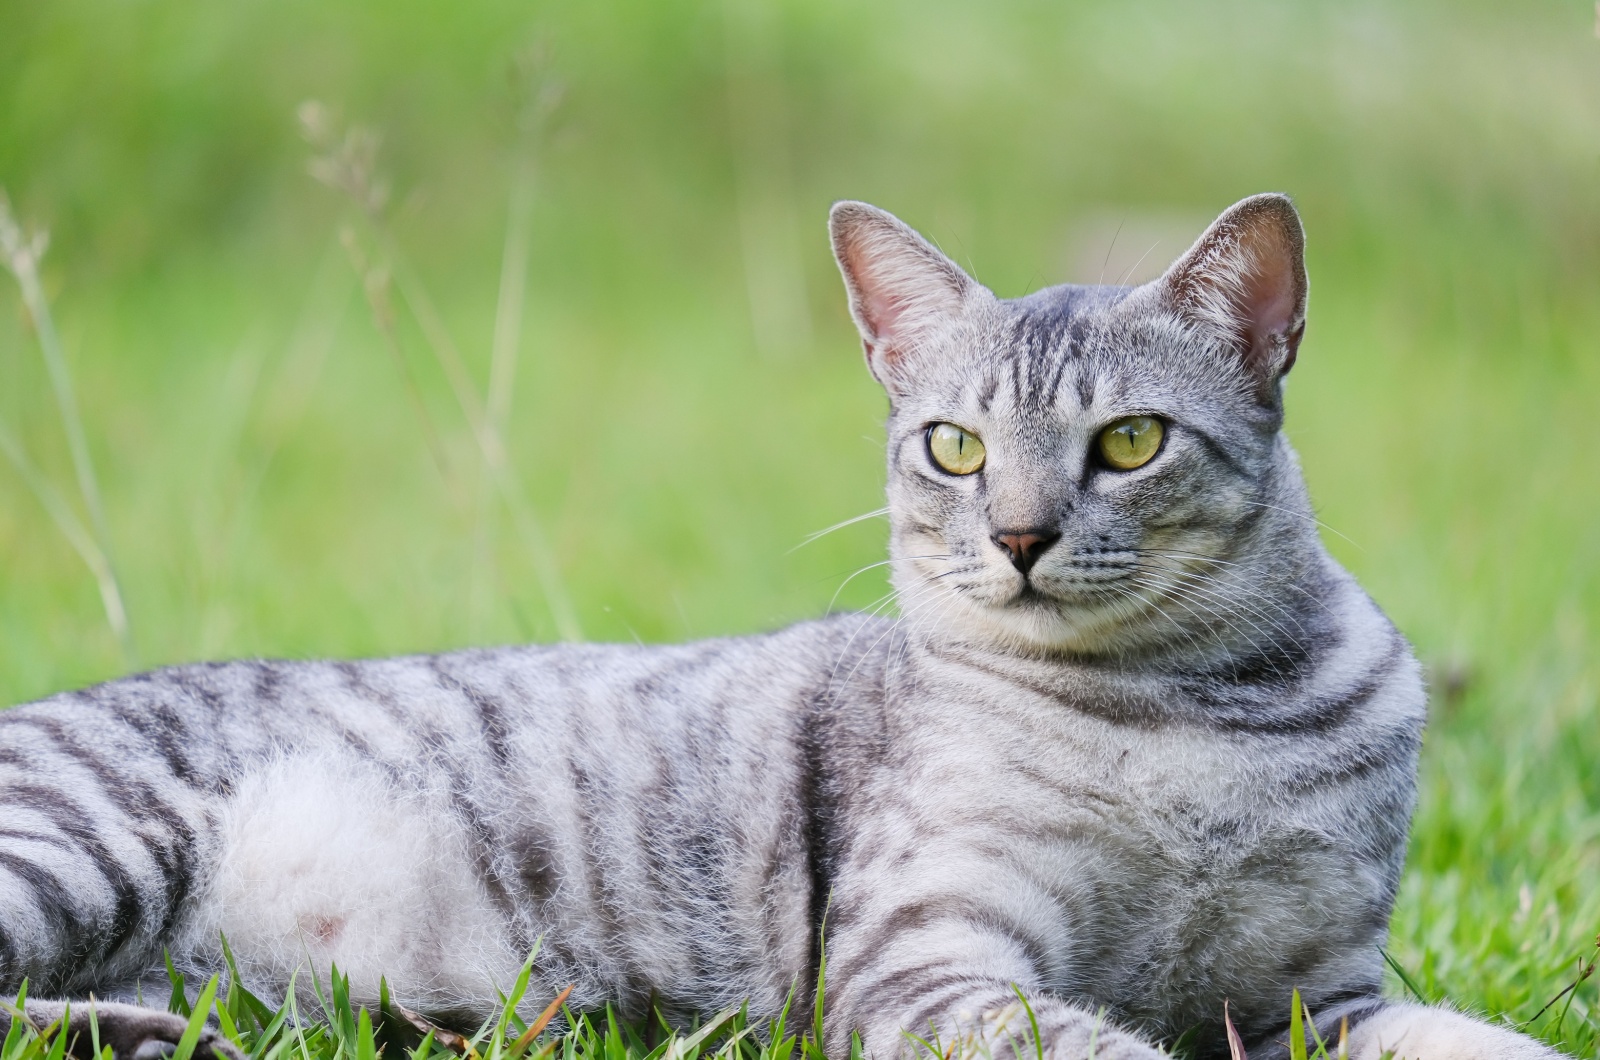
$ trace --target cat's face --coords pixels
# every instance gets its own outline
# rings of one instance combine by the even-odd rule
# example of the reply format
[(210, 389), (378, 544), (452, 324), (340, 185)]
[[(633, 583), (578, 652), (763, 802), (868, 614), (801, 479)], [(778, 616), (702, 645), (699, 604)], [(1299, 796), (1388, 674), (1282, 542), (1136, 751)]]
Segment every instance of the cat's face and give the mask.
[(1112, 654), (1191, 642), (1274, 621), (1267, 604), (1277, 543), (1262, 534), (1263, 515), (1303, 504), (1292, 456), (1279, 435), (1281, 378), (1293, 361), (1304, 322), (1305, 285), (1299, 222), (1286, 198), (1259, 195), (1229, 210), (1163, 278), (1141, 288), (1059, 287), (1012, 301), (998, 300), (901, 223), (871, 206), (840, 204), (833, 213), (835, 245), (873, 372), (891, 395), (888, 448), (893, 577), (906, 618), (956, 633), (994, 638), (1033, 650)]

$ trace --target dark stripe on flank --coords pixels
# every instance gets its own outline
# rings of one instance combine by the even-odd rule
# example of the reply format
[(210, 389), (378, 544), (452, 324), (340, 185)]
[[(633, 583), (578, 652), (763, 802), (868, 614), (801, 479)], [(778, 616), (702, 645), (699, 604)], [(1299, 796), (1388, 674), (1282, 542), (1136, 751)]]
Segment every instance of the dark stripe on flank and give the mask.
[(118, 720), (144, 738), (147, 745), (165, 760), (171, 776), (193, 789), (205, 787), (202, 778), (198, 776), (184, 750), (183, 745), (187, 732), (178, 713), (162, 701), (146, 699), (133, 704), (119, 699), (102, 705)]
[[(944, 1015), (959, 1002), (969, 1001), (973, 988), (986, 985), (993, 989), (993, 985), (984, 983), (965, 974), (952, 974), (945, 979), (930, 987), (916, 999), (920, 1002), (910, 1009), (903, 1018), (907, 1029), (920, 1028), (922, 1033), (927, 1034), (930, 1023), (943, 1032), (953, 1031), (952, 1027), (939, 1025), (937, 1017)], [(897, 998), (903, 1003), (908, 1002), (911, 998)]]
[[(893, 945), (895, 937), (949, 921), (955, 921), (981, 934), (1009, 939), (1021, 949), (1028, 964), (1037, 971), (1043, 969), (1048, 957), (1048, 941), (1000, 910), (969, 897), (950, 895), (909, 902), (896, 908), (871, 927), (869, 934), (851, 944), (858, 962), (875, 960)], [(840, 977), (847, 982), (862, 969), (852, 965), (840, 969)], [(891, 970), (875, 983), (893, 978), (897, 973)]]
[[(0, 990), (13, 995), (21, 983), (18, 966), (18, 956), (15, 946), (4, 932), (0, 932)], [(0, 1023), (0, 1030), (9, 1028), (9, 1023)], [(0, 1021), (9, 1019), (0, 1013)]]
[(453, 777), (448, 793), (451, 805), (459, 822), (463, 825), (469, 838), (474, 871), (488, 896), (500, 912), (519, 952), (525, 954), (531, 950), (532, 941), (520, 916), (517, 901), (507, 887), (496, 863), (495, 852), (502, 847), (486, 817), (468, 794), (464, 770), (453, 760), (441, 764)]
[(824, 923), (833, 886), (833, 855), (836, 800), (826, 755), (827, 712), (831, 703), (820, 694), (809, 702), (799, 716), (801, 761), (798, 798), (801, 810), (802, 834), (810, 883), (809, 907), (810, 947), (806, 988), (814, 991), (823, 958)]
[[(624, 905), (618, 901), (609, 881), (608, 868), (604, 863), (607, 852), (601, 848), (605, 834), (604, 825), (616, 817), (615, 801), (606, 785), (575, 759), (569, 747), (566, 763), (579, 826), (577, 846), (593, 916), (601, 928), (607, 957), (617, 952), (626, 933)], [(578, 730), (570, 730), (575, 736)]]
[[(0, 849), (0, 869), (9, 870), (12, 875), (33, 892), (35, 906), (41, 917), (52, 923), (63, 940), (62, 950), (68, 953), (79, 951), (83, 937), (87, 934), (86, 927), (77, 910), (71, 906), (69, 889), (58, 877), (33, 862)], [(53, 992), (58, 989), (61, 977), (57, 969), (47, 969), (42, 989)]]
[(69, 849), (71, 844), (59, 835), (12, 828), (0, 827), (0, 840), (10, 839), (24, 842), (37, 843), (59, 849)]
[(274, 661), (256, 659), (247, 664), (252, 675), (252, 687), (253, 697), (257, 704), (279, 705), (285, 678), (282, 665)]
[(110, 850), (96, 831), (86, 823), (88, 816), (84, 809), (58, 791), (38, 786), (12, 786), (5, 789), (5, 802), (14, 806), (24, 806), (43, 814), (83, 856), (78, 863), (80, 867), (92, 869), (100, 875), (113, 893), (115, 902), (113, 917), (107, 933), (95, 950), (103, 957), (114, 953), (124, 945), (137, 929), (143, 915), (142, 895), (126, 869)]
[[(155, 864), (164, 888), (162, 921), (155, 933), (158, 938), (169, 938), (193, 885), (193, 863), (196, 833), (185, 817), (159, 794), (154, 786), (140, 778), (107, 765), (100, 776), (101, 787), (111, 802), (124, 816), (123, 826), (129, 836), (138, 841)], [(137, 919), (126, 933), (105, 950), (107, 955), (114, 954), (137, 930)], [(73, 737), (64, 735), (63, 744), (73, 743)]]
[(512, 767), (509, 730), (505, 720), (503, 707), (498, 699), (475, 685), (460, 679), (445, 669), (440, 656), (428, 656), (427, 662), (435, 677), (436, 683), (446, 690), (455, 692), (467, 699), (477, 713), (485, 743), (497, 766), (503, 771)]

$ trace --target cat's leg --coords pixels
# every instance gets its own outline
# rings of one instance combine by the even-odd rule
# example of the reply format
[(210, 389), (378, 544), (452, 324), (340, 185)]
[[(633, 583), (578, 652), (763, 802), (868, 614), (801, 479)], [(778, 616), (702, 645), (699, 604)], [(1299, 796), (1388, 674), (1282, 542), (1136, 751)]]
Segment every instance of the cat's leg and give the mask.
[(1403, 1060), (1560, 1060), (1561, 1054), (1534, 1039), (1448, 1009), (1392, 1001), (1350, 1029), (1350, 1047), (1352, 1060), (1376, 1060), (1387, 1052)]
[[(1038, 952), (1030, 953), (1029, 933), (990, 911), (935, 899), (829, 920), (824, 1012), (830, 1055), (848, 1055), (849, 1033), (859, 1030), (868, 1055), (875, 1058), (952, 1056), (970, 1060), (1037, 1057), (1033, 1028), (1047, 1060), (1154, 1060), (1165, 1055), (1144, 1038), (1087, 1009), (1047, 996), (1040, 981)], [(1032, 1014), (1019, 1002), (1018, 990), (1026, 997)]]
[[(68, 723), (64, 712), (38, 706), (6, 710), (0, 729), (0, 1000), (11, 1001), (25, 978), (33, 995), (79, 997), (116, 991), (158, 964), (187, 906), (202, 889), (211, 858), (204, 795), (161, 771), (165, 760), (143, 757), (113, 721), (95, 726)], [(101, 1042), (112, 1046), (119, 1060), (154, 1060), (173, 1051), (188, 1022), (166, 1012), (124, 1004), (71, 1001), (69, 1037), (76, 1035), (75, 1056), (91, 1055), (89, 1012), (95, 1010)], [(66, 1001), (29, 1000), (25, 1014), (37, 1029), (48, 1027), (70, 1009)], [(210, 1031), (196, 1053), (202, 1057), (235, 1055)], [(10, 1031), (10, 1015), (0, 1009), (0, 1031)]]
[[(0, 713), (0, 996), (14, 993), (26, 978), (34, 995), (68, 997), (107, 992), (157, 966), (185, 907), (203, 885), (210, 858), (204, 796), (113, 744), (114, 733), (81, 733), (44, 709), (23, 707)], [(94, 745), (95, 737), (112, 746), (103, 752)]]
[[(111, 1046), (115, 1060), (162, 1060), (173, 1055), (188, 1025), (186, 1018), (163, 1011), (126, 1004), (102, 1002), (28, 1001), (24, 1013), (36, 1030), (43, 1031), (65, 1017), (69, 1055), (86, 1060), (96, 1060), (93, 1044), (97, 1038), (102, 1048)], [(212, 1027), (205, 1027), (198, 1040), (193, 1055), (199, 1060), (242, 1060), (240, 1052)], [(0, 1037), (10, 1030), (12, 1017), (0, 1010)]]
[[(1348, 1020), (1349, 1054), (1352, 1060), (1379, 1060), (1386, 1055), (1401, 1060), (1563, 1060), (1561, 1054), (1542, 1043), (1512, 1031), (1448, 1009), (1370, 997), (1349, 1001), (1314, 1015), (1319, 1034), (1329, 1043), (1338, 1039), (1341, 1021)], [(1289, 1060), (1286, 1030), (1250, 1047), (1250, 1060)]]

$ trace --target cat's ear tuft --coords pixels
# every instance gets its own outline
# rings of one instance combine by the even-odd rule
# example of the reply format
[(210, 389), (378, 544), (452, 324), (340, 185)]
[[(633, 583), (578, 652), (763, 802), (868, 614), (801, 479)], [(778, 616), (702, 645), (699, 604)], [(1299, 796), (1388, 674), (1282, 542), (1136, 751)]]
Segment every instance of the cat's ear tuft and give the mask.
[(892, 391), (905, 372), (905, 362), (917, 351), (961, 319), (971, 300), (985, 290), (914, 230), (887, 212), (862, 202), (837, 202), (830, 212), (830, 233), (835, 256), (848, 291), (849, 309), (861, 335), (870, 369), (878, 380)]
[(1267, 394), (1277, 394), (1277, 382), (1293, 366), (1305, 326), (1308, 285), (1304, 263), (1304, 233), (1298, 214), (1287, 195), (1263, 194), (1244, 199), (1223, 213), (1157, 283), (1163, 286), (1172, 306), (1190, 322), (1212, 331), (1234, 351)]

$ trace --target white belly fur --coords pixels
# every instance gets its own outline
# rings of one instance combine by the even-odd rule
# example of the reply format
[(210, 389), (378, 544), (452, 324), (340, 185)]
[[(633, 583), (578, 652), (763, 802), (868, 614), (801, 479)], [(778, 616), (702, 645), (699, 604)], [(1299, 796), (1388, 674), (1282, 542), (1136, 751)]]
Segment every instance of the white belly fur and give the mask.
[(381, 770), (348, 757), (304, 756), (279, 759), (240, 781), (221, 820), (215, 876), (186, 931), (190, 954), (200, 966), (216, 967), (223, 935), (239, 960), (244, 979), (268, 995), (282, 995), (293, 975), (302, 998), (309, 995), (312, 974), (326, 986), (332, 966), (350, 978), (353, 999), (370, 1003), (378, 998), (380, 976), (386, 976), (394, 998), (413, 1008), (483, 1008), (511, 986), (527, 954), (513, 952), (503, 920), (476, 875), (462, 834), (441, 796), (400, 790)]

